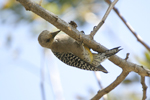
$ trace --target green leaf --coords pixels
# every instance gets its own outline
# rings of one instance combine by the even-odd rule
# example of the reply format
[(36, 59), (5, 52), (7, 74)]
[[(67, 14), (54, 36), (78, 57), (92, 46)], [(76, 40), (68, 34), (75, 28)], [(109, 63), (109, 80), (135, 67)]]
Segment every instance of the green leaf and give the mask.
[(150, 52), (145, 52), (145, 56), (147, 61), (150, 62)]
[(133, 81), (129, 79), (125, 79), (123, 82), (123, 84), (127, 84), (125, 85), (130, 84), (133, 82)]

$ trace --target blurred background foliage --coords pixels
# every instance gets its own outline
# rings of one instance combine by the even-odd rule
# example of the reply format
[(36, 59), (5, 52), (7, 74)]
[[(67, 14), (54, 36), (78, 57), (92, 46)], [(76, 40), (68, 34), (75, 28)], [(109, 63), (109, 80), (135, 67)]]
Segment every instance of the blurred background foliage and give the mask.
[[(41, 1), (39, 0), (35, 0), (33, 1), (39, 4), (46, 9), (56, 14), (61, 17), (65, 17), (65, 14), (68, 13), (72, 15), (73, 15), (71, 19), (77, 22), (78, 22), (79, 25), (85, 25), (87, 21), (87, 17), (91, 17), (91, 20), (95, 20), (100, 13), (98, 13), (106, 7), (106, 2), (105, 4), (103, 0), (45, 0)], [(23, 6), (15, 0), (6, 0), (6, 1), (3, 6), (1, 10), (1, 18), (3, 23), (10, 23), (18, 25), (16, 24), (23, 22), (21, 21), (25, 21), (27, 23), (31, 23), (29, 24), (36, 22), (40, 22), (39, 25), (41, 26), (42, 22), (43, 23), (45, 22), (40, 20), (42, 19), (37, 15), (31, 12), (29, 12), (27, 13)], [(11, 16), (8, 21), (8, 13), (11, 13)], [(31, 28), (34, 29), (36, 28)], [(78, 8), (77, 6), (78, 4)], [(92, 14), (92, 18), (91, 16)], [(97, 9), (98, 8), (100, 9)]]
[(150, 69), (150, 52), (149, 51), (145, 51), (144, 54), (144, 58), (143, 59), (139, 57), (137, 57), (137, 59), (141, 64), (149, 69)]
[[(72, 20), (76, 22), (77, 22), (78, 26), (86, 26), (87, 23), (91, 23), (96, 22), (102, 17), (101, 15), (101, 11), (103, 11), (109, 6), (103, 1), (105, 0), (43, 0), (41, 4), (41, 6), (50, 11), (54, 13), (63, 19), (65, 19), (66, 15), (69, 19), (66, 21)], [(48, 27), (52, 29), (54, 28), (54, 27), (35, 14), (31, 12), (26, 11), (25, 8), (19, 3), (15, 1), (17, 0), (6, 0), (0, 9), (0, 20), (1, 24), (5, 24), (12, 27), (17, 28), (18, 28), (20, 24), (22, 24), (31, 26), (33, 26), (29, 28), (29, 32), (30, 30), (32, 34), (32, 36), (37, 36), (44, 27)], [(138, 94), (131, 93), (129, 94), (123, 94), (118, 96), (118, 94), (112, 93), (110, 93), (107, 100), (127, 100), (128, 97), (128, 100), (142, 100), (138, 98)], [(150, 52), (145, 51), (143, 60), (141, 57), (135, 57), (140, 63), (150, 69)], [(132, 84), (137, 83), (139, 84), (140, 80), (140, 77), (136, 74), (131, 77), (127, 77), (123, 82), (124, 85), (128, 85)], [(13, 39), (13, 37), (10, 31), (10, 33), (6, 38), (6, 47), (8, 47), (9, 48)], [(78, 100), (87, 100), (87, 98), (77, 93), (75, 98)], [(14, 55), (15, 55), (19, 54), (19, 50), (18, 47), (15, 51), (14, 49)], [(92, 89), (88, 89), (89, 93), (88, 95), (90, 95), (94, 94)], [(33, 1), (39, 4), (40, 2), (39, 0), (35, 0)], [(125, 98), (125, 99), (122, 98), (126, 97)]]

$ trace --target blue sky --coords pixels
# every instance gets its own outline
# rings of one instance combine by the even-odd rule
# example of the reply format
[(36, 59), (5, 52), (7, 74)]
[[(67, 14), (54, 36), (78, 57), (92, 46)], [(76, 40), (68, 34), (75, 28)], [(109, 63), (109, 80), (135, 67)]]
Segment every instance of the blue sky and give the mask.
[[(41, 78), (41, 66), (44, 66), (44, 84), (45, 90), (46, 100), (75, 100), (76, 95), (81, 95), (87, 98), (87, 100), (91, 98), (88, 91), (91, 89), (93, 90), (93, 94), (96, 94), (99, 89), (96, 79), (93, 72), (81, 70), (73, 67), (68, 66), (61, 62), (52, 54), (50, 50), (45, 50), (45, 57), (43, 54), (44, 49), (40, 46), (37, 40), (38, 35), (33, 38), (28, 30), (30, 26), (26, 24), (21, 24), (17, 27), (0, 23), (0, 57), (0, 100), (42, 100), (41, 90), (40, 86)], [(143, 53), (146, 49), (139, 43), (114, 12), (113, 10), (108, 17), (105, 23), (95, 36), (95, 40), (110, 49), (118, 46), (122, 46), (123, 50), (118, 53), (117, 55), (125, 59), (126, 53), (130, 52), (130, 58), (129, 60), (133, 62), (139, 64), (135, 59), (135, 55), (143, 58)], [(150, 45), (149, 34), (150, 30), (149, 25), (150, 27), (150, 10), (149, 12), (150, 6), (149, 7), (150, 1), (146, 0), (143, 1), (139, 0), (124, 0), (118, 2), (116, 6), (120, 11), (123, 16), (130, 24), (134, 29), (143, 39), (146, 43)], [(111, 83), (121, 73), (121, 69), (109, 61), (107, 60), (101, 64), (110, 72), (106, 74), (99, 72), (101, 76), (101, 81), (104, 88)], [(128, 92), (133, 91), (137, 93), (142, 94), (142, 89), (140, 83), (136, 84), (134, 83), (130, 86), (119, 85), (113, 92), (120, 94), (124, 93), (126, 96)], [(88, 34), (93, 28), (94, 24), (89, 24), (84, 27), (79, 27), (78, 30), (83, 30)], [(9, 34), (10, 33), (13, 38), (12, 43), (10, 48), (5, 46), (6, 38)], [(132, 77), (133, 73), (128, 76)], [(147, 94), (150, 93), (149, 89)], [(67, 17), (65, 20), (67, 21)], [(62, 97), (61, 99), (58, 97)]]

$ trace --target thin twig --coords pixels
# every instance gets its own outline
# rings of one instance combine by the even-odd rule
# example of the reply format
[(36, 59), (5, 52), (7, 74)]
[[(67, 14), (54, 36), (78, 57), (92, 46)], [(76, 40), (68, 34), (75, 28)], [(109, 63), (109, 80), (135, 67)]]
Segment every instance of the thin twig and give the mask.
[(145, 83), (145, 77), (143, 76), (141, 76), (141, 82), (143, 90), (143, 95), (142, 100), (146, 100), (147, 97), (146, 94), (147, 87)]
[(45, 67), (44, 66), (44, 62), (45, 58), (44, 60), (45, 56), (45, 51), (43, 49), (43, 54), (41, 60), (41, 72), (40, 70), (41, 78), (40, 88), (41, 87), (42, 100), (46, 100), (45, 97), (45, 93), (44, 82), (45, 78), (44, 77), (45, 73), (44, 69)]
[(130, 73), (123, 70), (121, 74), (118, 76), (116, 80), (107, 87), (106, 88), (99, 91), (91, 100), (98, 100), (104, 95), (108, 93), (120, 84), (126, 77), (126, 76)]
[(129, 58), (129, 54), (131, 53), (127, 53), (126, 56), (125, 60), (127, 60)]
[[(51, 55), (48, 54), (48, 52), (44, 55), (46, 56), (46, 60), (45, 60), (47, 67), (48, 71), (47, 72), (49, 75), (49, 79), (51, 83), (50, 84), (52, 87), (52, 91), (54, 96), (54, 100), (65, 100), (63, 93), (63, 89), (61, 83), (59, 72), (58, 67), (57, 69), (57, 65), (54, 64), (56, 63), (51, 63), (53, 62), (51, 56)], [(50, 62), (51, 60), (52, 62)]]
[(104, 23), (106, 19), (110, 12), (118, 1), (119, 0), (114, 0), (110, 5), (107, 10), (105, 14), (99, 24), (93, 28), (93, 31), (91, 31), (90, 36), (93, 38), (96, 33)]
[[(113, 7), (113, 9), (120, 18), (131, 32), (135, 37), (137, 40), (138, 41), (149, 51), (150, 51), (150, 46), (147, 45), (141, 38), (134, 30), (131, 26), (130, 24), (129, 26), (129, 24), (121, 14), (117, 8), (115, 7)], [(105, 0), (110, 6), (111, 2), (110, 0), (109, 0)]]
[[(102, 88), (103, 90), (103, 87), (100, 80), (100, 74), (99, 76), (98, 72), (94, 71), (95, 76), (97, 80), (99, 86), (101, 90)], [(106, 98), (107, 97), (103, 96), (103, 100), (106, 100)]]
[(45, 100), (45, 91), (44, 86), (44, 82), (41, 81), (41, 85), (40, 83), (41, 88), (42, 100)]
[(97, 82), (100, 88), (103, 89), (103, 87), (100, 81), (100, 77), (96, 71), (94, 71), (95, 76), (97, 80)]

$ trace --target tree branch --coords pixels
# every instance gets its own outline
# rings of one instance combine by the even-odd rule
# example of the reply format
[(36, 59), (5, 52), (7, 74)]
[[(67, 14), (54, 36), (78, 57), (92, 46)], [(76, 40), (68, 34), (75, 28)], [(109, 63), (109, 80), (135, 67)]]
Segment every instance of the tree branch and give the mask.
[(44, 86), (44, 82), (41, 81), (40, 86), (41, 88), (42, 100), (46, 100), (45, 97), (45, 91)]
[(105, 14), (99, 24), (93, 28), (93, 31), (91, 31), (90, 36), (93, 38), (96, 33), (104, 23), (111, 10), (112, 10), (114, 6), (118, 1), (119, 0), (114, 0), (110, 5), (107, 10)]
[(142, 100), (146, 100), (147, 97), (146, 94), (147, 87), (145, 83), (145, 77), (143, 76), (141, 76), (141, 82), (143, 90), (143, 96)]
[(95, 76), (97, 80), (97, 82), (100, 88), (103, 89), (103, 87), (100, 81), (100, 76), (95, 70), (94, 72)]
[[(27, 9), (25, 10), (29, 10), (40, 16), (44, 19), (46, 20), (67, 34), (71, 37), (80, 42), (82, 42), (90, 48), (91, 48), (95, 51), (99, 52), (103, 52), (109, 49), (107, 49), (107, 48), (98, 43), (94, 40), (90, 39), (89, 36), (82, 34), (82, 32), (80, 32), (75, 28), (70, 25), (63, 20), (59, 18), (59, 17), (52, 13), (46, 10), (37, 4), (32, 2), (29, 0), (17, 0)], [(133, 71), (137, 73), (142, 76), (150, 76), (150, 70), (144, 68), (131, 62), (125, 60), (121, 58), (116, 55), (109, 57), (109, 60), (120, 67), (124, 70), (129, 71)]]
[[(113, 9), (123, 22), (131, 32), (135, 37), (139, 43), (140, 42), (149, 52), (150, 50), (150, 46), (147, 45), (140, 37), (129, 24), (125, 19), (120, 13), (118, 9), (115, 7), (113, 7)], [(110, 5), (111, 5), (111, 1), (109, 0), (104, 0)]]
[(126, 77), (126, 76), (130, 73), (123, 70), (122, 72), (117, 78), (114, 82), (104, 89), (103, 89), (99, 91), (98, 92), (91, 100), (98, 100), (104, 95), (108, 93), (120, 84)]

